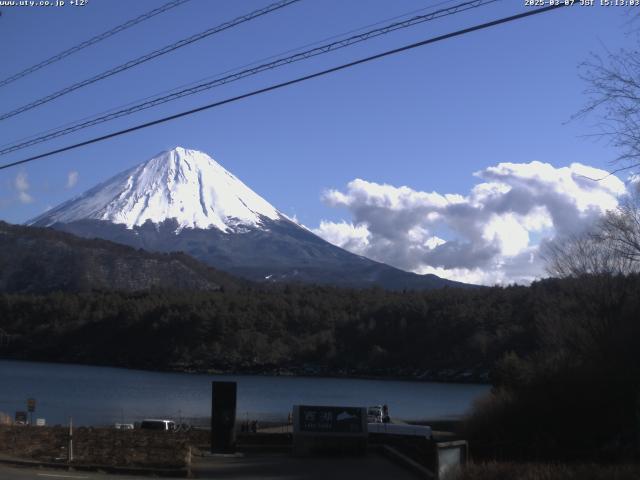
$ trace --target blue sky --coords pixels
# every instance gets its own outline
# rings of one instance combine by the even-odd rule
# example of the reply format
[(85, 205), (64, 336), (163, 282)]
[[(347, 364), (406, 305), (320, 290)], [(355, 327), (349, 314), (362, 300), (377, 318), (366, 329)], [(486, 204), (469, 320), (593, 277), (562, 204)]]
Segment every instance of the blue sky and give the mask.
[[(207, 152), (280, 210), (326, 236), (319, 223), (373, 227), (354, 201), (336, 201), (335, 195), (355, 193), (350, 183), (359, 178), (373, 185), (405, 186), (412, 191), (467, 196), (482, 180), (473, 174), (503, 163), (524, 164), (537, 161), (559, 169), (576, 163), (606, 169), (616, 153), (604, 143), (582, 136), (592, 131), (589, 120), (568, 121), (586, 102), (577, 66), (592, 53), (633, 45), (636, 38), (627, 34), (629, 18), (621, 7), (575, 6), (438, 43), (301, 84), (19, 167), (0, 171), (0, 220), (20, 223), (163, 150), (179, 145)], [(407, 0), (390, 1), (374, 0), (306, 0), (204, 40), (0, 123), (1, 145), (59, 125), (300, 46), (415, 10), (450, 2)], [(265, 1), (194, 0), (0, 89), (0, 110), (5, 112), (116, 65), (269, 3)], [(148, 0), (89, 0), (85, 7), (3, 7), (0, 19), (0, 77), (5, 77), (165, 2)], [(423, 24), (357, 46), (273, 71), (0, 158), (4, 163), (297, 76), (411, 42), (525, 10), (522, 1), (506, 0), (478, 9)], [(379, 253), (377, 258), (410, 270), (445, 272), (445, 263), (431, 266), (386, 258)], [(442, 224), (428, 236), (455, 241), (455, 227)], [(544, 233), (530, 230), (531, 242)], [(491, 279), (502, 281), (520, 277), (508, 275)], [(350, 239), (331, 238), (345, 247)], [(357, 252), (377, 256), (370, 248)]]

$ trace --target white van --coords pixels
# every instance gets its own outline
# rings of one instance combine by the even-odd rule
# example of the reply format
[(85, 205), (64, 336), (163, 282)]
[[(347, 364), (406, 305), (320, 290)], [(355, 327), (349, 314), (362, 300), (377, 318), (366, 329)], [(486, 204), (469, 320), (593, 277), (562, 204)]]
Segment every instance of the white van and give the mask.
[(171, 432), (175, 430), (175, 424), (173, 421), (164, 419), (144, 419), (140, 425), (140, 429), (168, 431)]
[(132, 430), (134, 429), (134, 425), (133, 424), (123, 423), (115, 423), (115, 428), (121, 430)]

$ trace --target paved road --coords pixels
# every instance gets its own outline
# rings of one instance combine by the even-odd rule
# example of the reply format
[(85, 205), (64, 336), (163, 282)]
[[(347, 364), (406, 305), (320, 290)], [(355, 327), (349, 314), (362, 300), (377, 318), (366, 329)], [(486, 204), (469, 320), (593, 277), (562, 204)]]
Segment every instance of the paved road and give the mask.
[(58, 469), (22, 468), (0, 465), (0, 479), (5, 480), (108, 480), (140, 480), (145, 477), (135, 476), (117, 475), (117, 476), (92, 472), (71, 472), (64, 470)]
[(245, 480), (347, 480), (362, 478), (369, 480), (375, 480), (379, 479), (408, 480), (416, 478), (411, 472), (393, 463), (386, 458), (376, 454), (369, 454), (363, 457), (308, 457), (300, 458), (282, 454), (256, 454), (246, 456), (242, 458), (200, 458), (195, 461), (192, 470), (198, 478)]
[[(209, 479), (258, 480), (324, 480), (328, 478), (332, 480), (351, 480), (355, 478), (378, 479), (408, 480), (417, 478), (410, 472), (377, 454), (370, 454), (364, 457), (330, 457), (298, 458), (283, 454), (254, 454), (239, 458), (226, 458), (214, 457), (194, 458), (193, 472), (197, 478)], [(145, 477), (124, 475), (113, 475), (91, 472), (9, 467), (0, 464), (0, 479), (5, 480), (139, 480)]]

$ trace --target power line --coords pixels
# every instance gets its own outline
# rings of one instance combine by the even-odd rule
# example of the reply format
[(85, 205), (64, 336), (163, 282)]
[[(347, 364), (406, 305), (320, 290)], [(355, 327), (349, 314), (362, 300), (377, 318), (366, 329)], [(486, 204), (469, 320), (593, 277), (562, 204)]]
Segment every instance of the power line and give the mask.
[(34, 72), (51, 64), (61, 60), (81, 50), (106, 39), (155, 16), (190, 1), (191, 0), (172, 0), (164, 5), (154, 9), (130, 20), (107, 31), (93, 37), (81, 43), (59, 53), (43, 61), (0, 81), (0, 87), (7, 85)]
[(133, 105), (140, 102), (154, 98), (186, 88), (217, 77), (221, 75), (225, 75), (243, 69), (295, 52), (332, 40), (364, 30), (394, 20), (418, 13), (447, 4), (454, 3), (455, 0), (445, 0), (429, 6), (416, 9), (397, 15), (380, 20), (374, 23), (369, 24), (343, 32), (294, 48), (247, 63), (237, 67), (228, 69), (206, 77), (168, 89), (158, 93), (133, 100), (125, 104), (110, 108), (74, 121), (64, 123), (64, 124), (31, 134), (6, 143), (0, 144), (0, 148), (12, 146), (18, 146), (18, 142), (24, 142), (44, 136), (48, 134), (98, 117)]
[(539, 8), (470, 27), (431, 38), (380, 53), (324, 70), (243, 94), (155, 120), (88, 140), (57, 149), (8, 164), (0, 165), (0, 170), (23, 164), (95, 143), (160, 124), (186, 116), (275, 90), (333, 73), (375, 60), (430, 44), (513, 21), (568, 6), (563, 3)]
[(175, 50), (215, 34), (287, 6), (301, 0), (281, 0), (263, 8), (259, 9), (226, 22), (151, 52), (142, 56), (72, 85), (25, 105), (6, 113), (0, 115), (0, 121), (7, 119), (19, 114), (37, 107), (76, 90), (104, 79), (171, 52)]
[(0, 155), (4, 155), (99, 124), (122, 117), (188, 96), (192, 95), (266, 71), (324, 54), (358, 43), (405, 28), (493, 3), (500, 0), (472, 0), (448, 8), (437, 10), (428, 14), (415, 16), (406, 20), (389, 24), (366, 32), (333, 42), (250, 68), (222, 77), (159, 97), (154, 97), (150, 100), (96, 117), (86, 121), (82, 121), (67, 127), (0, 149)]
[(417, 16), (405, 21), (395, 23), (338, 41), (328, 44), (252, 68), (248, 69), (202, 84), (160, 97), (145, 102), (126, 108), (80, 123), (64, 128), (0, 150), (0, 155), (6, 154), (86, 128), (169, 102), (183, 97), (191, 95), (272, 69), (352, 45), (396, 30), (457, 13), (498, 1), (499, 0), (472, 0), (446, 9), (442, 9), (425, 15)]

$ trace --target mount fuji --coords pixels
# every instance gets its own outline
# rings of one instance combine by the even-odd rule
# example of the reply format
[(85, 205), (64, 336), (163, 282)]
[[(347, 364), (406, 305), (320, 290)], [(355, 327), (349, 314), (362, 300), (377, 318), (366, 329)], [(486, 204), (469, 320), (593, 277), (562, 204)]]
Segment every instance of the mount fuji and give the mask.
[(392, 289), (425, 289), (446, 286), (467, 286), (432, 275), (420, 275), (404, 271), (348, 252), (327, 242), (290, 219), (203, 152), (177, 147), (121, 173), (101, 184), (29, 221), (28, 225), (53, 228), (88, 238), (100, 238), (151, 251), (165, 252), (182, 251), (209, 265), (255, 281), (285, 282), (292, 281), (355, 287), (379, 286)]

